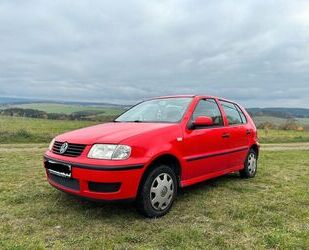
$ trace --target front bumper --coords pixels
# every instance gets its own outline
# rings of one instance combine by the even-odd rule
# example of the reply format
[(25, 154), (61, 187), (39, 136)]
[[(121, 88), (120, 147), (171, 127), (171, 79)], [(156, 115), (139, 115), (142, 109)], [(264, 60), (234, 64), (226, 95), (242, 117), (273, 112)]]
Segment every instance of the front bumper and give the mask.
[[(59, 159), (45, 155), (44, 158), (44, 164), (48, 181), (51, 185), (65, 192), (86, 198), (102, 200), (117, 200), (134, 199), (137, 194), (138, 188), (144, 169), (144, 165), (140, 164), (117, 166), (98, 166), (75, 163), (65, 160)], [(71, 178), (62, 177), (50, 172), (46, 167), (48, 162), (50, 162), (69, 165), (71, 170)]]

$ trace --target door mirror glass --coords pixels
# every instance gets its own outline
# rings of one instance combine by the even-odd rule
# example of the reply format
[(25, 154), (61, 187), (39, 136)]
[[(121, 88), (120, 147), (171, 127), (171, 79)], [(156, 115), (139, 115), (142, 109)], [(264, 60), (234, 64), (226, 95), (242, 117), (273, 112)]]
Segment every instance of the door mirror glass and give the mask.
[(198, 116), (198, 118), (197, 116), (193, 122), (193, 126), (196, 127), (209, 126), (213, 126), (214, 124), (212, 118), (207, 116)]

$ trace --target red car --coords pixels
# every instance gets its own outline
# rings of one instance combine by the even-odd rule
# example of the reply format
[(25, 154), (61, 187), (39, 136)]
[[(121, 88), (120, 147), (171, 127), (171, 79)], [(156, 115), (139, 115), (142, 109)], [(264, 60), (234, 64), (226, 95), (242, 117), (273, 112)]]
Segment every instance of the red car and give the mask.
[(233, 102), (212, 96), (184, 95), (176, 96), (161, 97), (141, 102), (122, 114), (112, 122), (81, 129), (57, 136), (51, 143), (49, 149), (44, 156), (44, 163), (48, 180), (51, 185), (65, 192), (87, 198), (103, 200), (136, 200), (138, 210), (147, 217), (158, 217), (167, 213), (170, 209), (176, 196), (178, 188), (187, 186), (239, 170), (241, 177), (250, 178), (255, 176), (257, 169), (257, 162), (259, 151), (259, 146), (256, 128), (252, 120), (244, 108)]

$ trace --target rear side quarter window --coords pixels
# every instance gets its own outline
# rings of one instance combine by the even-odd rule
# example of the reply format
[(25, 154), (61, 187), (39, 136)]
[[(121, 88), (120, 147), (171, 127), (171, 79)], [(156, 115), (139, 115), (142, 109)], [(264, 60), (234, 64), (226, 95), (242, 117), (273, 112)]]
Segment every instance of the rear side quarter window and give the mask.
[(246, 124), (247, 123), (247, 119), (245, 115), (238, 105), (235, 105), (241, 117), (243, 125), (244, 124)]

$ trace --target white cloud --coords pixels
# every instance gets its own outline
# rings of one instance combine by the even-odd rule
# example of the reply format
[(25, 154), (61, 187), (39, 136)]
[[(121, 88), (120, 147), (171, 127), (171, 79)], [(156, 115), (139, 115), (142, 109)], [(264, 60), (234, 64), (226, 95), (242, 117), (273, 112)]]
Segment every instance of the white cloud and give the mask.
[(241, 102), (248, 106), (276, 105), (309, 107), (309, 93), (308, 89), (309, 73), (309, 21), (308, 16), (309, 6), (307, 1), (192, 1), (178, 0), (156, 1), (75, 1), (71, 0), (43, 1), (2, 0), (0, 6), (0, 95), (13, 95), (33, 97), (104, 101), (135, 102), (145, 97), (180, 93), (207, 93), (227, 97)]

